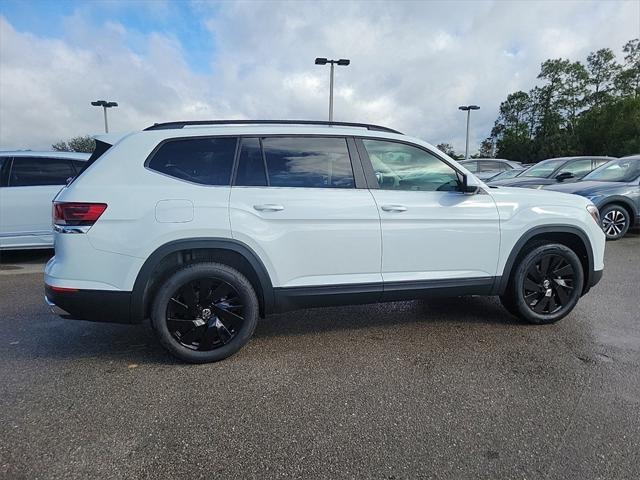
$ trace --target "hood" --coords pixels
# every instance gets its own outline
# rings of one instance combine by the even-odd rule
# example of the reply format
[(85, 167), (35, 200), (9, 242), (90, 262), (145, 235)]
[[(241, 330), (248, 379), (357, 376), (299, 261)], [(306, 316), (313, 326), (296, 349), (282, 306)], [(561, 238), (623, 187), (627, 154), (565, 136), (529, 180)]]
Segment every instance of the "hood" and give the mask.
[(548, 206), (565, 206), (583, 208), (592, 203), (591, 201), (583, 197), (562, 192), (558, 192), (545, 189), (529, 189), (506, 187), (496, 187), (489, 190), (499, 208), (506, 212), (520, 204), (529, 205), (535, 205), (539, 207)]
[(588, 197), (605, 193), (616, 190), (625, 185), (625, 182), (585, 181), (579, 182), (565, 184), (556, 184), (545, 187), (545, 190), (552, 190), (566, 193), (570, 193)]
[(534, 187), (540, 185), (548, 185), (557, 184), (556, 180), (552, 179), (537, 177), (513, 177), (515, 178), (508, 179), (498, 180), (494, 182), (489, 181), (489, 184), (493, 186), (500, 186), (523, 187)]

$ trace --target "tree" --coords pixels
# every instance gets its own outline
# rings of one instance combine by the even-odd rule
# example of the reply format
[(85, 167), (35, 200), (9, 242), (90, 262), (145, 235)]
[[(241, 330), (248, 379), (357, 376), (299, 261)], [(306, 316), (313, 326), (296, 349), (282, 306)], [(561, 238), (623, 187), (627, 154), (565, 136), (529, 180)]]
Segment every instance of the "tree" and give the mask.
[(482, 152), (493, 151), (497, 157), (528, 162), (559, 156), (604, 154), (620, 156), (640, 151), (640, 39), (632, 39), (623, 46), (624, 64), (619, 64), (613, 51), (605, 48), (590, 53), (584, 63), (567, 59), (550, 59), (543, 62), (538, 76), (539, 84), (527, 92), (520, 91), (509, 94), (504, 102), (500, 104), (499, 113), (488, 139), (483, 142)]
[(453, 148), (451, 144), (447, 143), (441, 143), (437, 145), (436, 144), (436, 148), (447, 155), (454, 159), (458, 159), (462, 158), (462, 156), (456, 153)]
[(629, 96), (640, 97), (640, 39), (634, 39), (626, 43), (623, 48), (625, 63), (619, 72), (614, 82), (617, 90), (621, 96)]
[(589, 76), (589, 83), (593, 86), (593, 91), (590, 97), (590, 103), (594, 106), (599, 106), (606, 102), (607, 98), (612, 95), (614, 80), (617, 76), (620, 70), (620, 65), (616, 62), (615, 55), (612, 50), (605, 48), (591, 53), (587, 57), (587, 68)]
[(52, 148), (57, 151), (81, 152), (86, 153), (92, 153), (95, 148), (95, 140), (88, 136), (79, 136), (71, 139), (67, 141), (60, 141), (52, 145)]
[(599, 155), (622, 156), (640, 152), (640, 97), (631, 96), (617, 99), (600, 107), (591, 109), (582, 116), (578, 124), (577, 131), (578, 137), (584, 153)]
[(481, 142), (481, 145), (478, 154), (478, 158), (495, 158), (495, 144), (494, 139), (490, 136)]

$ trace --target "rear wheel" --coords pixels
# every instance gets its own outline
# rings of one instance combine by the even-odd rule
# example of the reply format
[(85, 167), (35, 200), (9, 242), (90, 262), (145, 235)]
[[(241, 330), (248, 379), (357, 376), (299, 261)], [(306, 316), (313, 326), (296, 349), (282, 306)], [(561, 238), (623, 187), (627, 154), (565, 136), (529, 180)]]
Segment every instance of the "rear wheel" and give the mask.
[(628, 212), (624, 207), (617, 205), (610, 205), (603, 208), (601, 212), (601, 224), (607, 240), (617, 240), (623, 237), (628, 231), (630, 224), (630, 216)]
[(248, 342), (256, 327), (258, 315), (258, 303), (256, 295), (249, 281), (238, 271), (228, 266), (216, 263), (198, 263), (182, 268), (169, 277), (159, 289), (153, 301), (151, 321), (159, 341), (170, 353), (184, 361), (195, 363), (203, 363), (221, 360), (235, 353)]
[(584, 283), (583, 268), (577, 255), (569, 248), (560, 244), (547, 244), (535, 247), (522, 258), (510, 280), (507, 290), (501, 298), (501, 302), (509, 312), (531, 323), (543, 324), (556, 322), (571, 312), (580, 297)]

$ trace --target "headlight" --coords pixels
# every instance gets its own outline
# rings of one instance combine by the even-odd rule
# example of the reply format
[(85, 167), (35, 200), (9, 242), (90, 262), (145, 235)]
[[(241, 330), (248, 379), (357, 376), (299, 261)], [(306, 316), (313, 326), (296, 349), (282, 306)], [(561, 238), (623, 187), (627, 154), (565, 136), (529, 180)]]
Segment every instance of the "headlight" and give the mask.
[(597, 207), (595, 205), (591, 204), (586, 207), (587, 210), (590, 214), (599, 227), (601, 224), (599, 211)]

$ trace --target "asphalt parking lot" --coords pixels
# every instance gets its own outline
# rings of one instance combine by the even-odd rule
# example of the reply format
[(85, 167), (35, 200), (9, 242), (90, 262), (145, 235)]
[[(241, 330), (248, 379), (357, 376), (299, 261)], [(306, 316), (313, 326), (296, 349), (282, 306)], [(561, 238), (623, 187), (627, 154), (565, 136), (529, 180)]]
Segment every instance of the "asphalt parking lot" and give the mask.
[(129, 326), (60, 320), (43, 305), (41, 265), (49, 253), (3, 253), (0, 275), (0, 439), (0, 478), (63, 478), (365, 478), (388, 479), (441, 478), (516, 478), (640, 479), (640, 268), (640, 234), (607, 244), (605, 277), (567, 318), (554, 326), (523, 326), (503, 311), (495, 299), (471, 298), (308, 310), (270, 317), (259, 325), (254, 339), (241, 352), (221, 363), (195, 366), (177, 363), (158, 346), (148, 326)]

